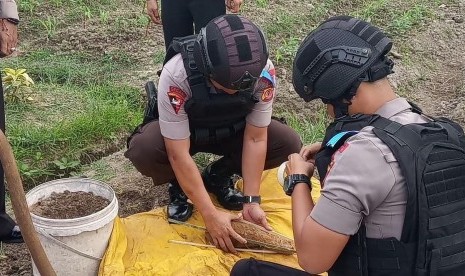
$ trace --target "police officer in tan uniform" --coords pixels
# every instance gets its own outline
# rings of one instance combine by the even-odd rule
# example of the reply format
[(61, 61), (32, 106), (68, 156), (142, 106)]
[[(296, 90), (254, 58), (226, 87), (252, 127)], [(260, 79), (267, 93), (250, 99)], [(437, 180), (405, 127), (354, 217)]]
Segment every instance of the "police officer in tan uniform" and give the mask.
[[(16, 50), (17, 40), (17, 26), (19, 22), (17, 7), (14, 0), (0, 0), (0, 19), (1, 23), (0, 30), (0, 57), (8, 56)], [(0, 242), (13, 243), (23, 242), (20, 230), (13, 220), (6, 214), (5, 201), (5, 196), (4, 173), (2, 168), (1, 170), (0, 175)], [(5, 132), (5, 116), (4, 109), (3, 88), (0, 83), (1, 92), (0, 99), (1, 110), (0, 115), (0, 128)]]
[[(230, 236), (241, 242), (246, 241), (232, 229), (230, 221), (239, 217), (218, 209), (214, 206), (207, 192), (213, 193), (224, 208), (232, 210), (241, 210), (244, 219), (270, 229), (265, 214), (260, 206), (260, 181), (263, 170), (279, 166), (291, 153), (300, 149), (301, 141), (296, 132), (286, 125), (272, 118), (272, 105), (276, 95), (276, 80), (274, 67), (268, 56), (266, 42), (260, 29), (248, 19), (235, 15), (225, 15), (210, 21), (197, 36), (182, 38), (175, 48), (180, 52), (167, 61), (161, 73), (158, 90), (158, 118), (139, 128), (130, 139), (125, 155), (143, 175), (151, 177), (155, 185), (169, 182), (170, 201), (167, 211), (169, 219), (184, 221), (192, 215), (192, 205), (187, 202), (188, 197), (200, 212), (215, 244), (223, 250), (235, 252)], [(207, 152), (222, 156), (219, 160), (209, 164), (201, 175), (191, 156), (199, 152)], [(244, 181), (243, 193), (236, 190), (232, 179), (233, 173), (242, 176)]]
[[(339, 144), (338, 148), (326, 162), (316, 156), (322, 152), (322, 144), (316, 143), (302, 148), (301, 152), (290, 155), (287, 165), (288, 177), (284, 185), (285, 192), (292, 197), (293, 229), (299, 264), (306, 272), (276, 264), (251, 259), (238, 262), (233, 269), (231, 275), (304, 275), (328, 271), (330, 275), (403, 275), (397, 268), (412, 265), (406, 256), (400, 257), (400, 261), (393, 270), (385, 269), (392, 264), (384, 263), (376, 267), (361, 267), (362, 273), (353, 274), (352, 269), (364, 264), (365, 259), (345, 258), (351, 254), (347, 250), (350, 238), (363, 231), (366, 238), (375, 240), (392, 238), (400, 241), (404, 223), (407, 200), (406, 180), (400, 167), (390, 148), (375, 135), (371, 126), (361, 128), (360, 132), (350, 131), (340, 133), (324, 143), (323, 146)], [(350, 116), (356, 121), (359, 114), (378, 115), (401, 124), (422, 123), (430, 121), (427, 117), (415, 112), (407, 100), (396, 95), (386, 76), (391, 73), (393, 64), (386, 56), (392, 45), (391, 40), (377, 28), (366, 22), (347, 16), (341, 16), (328, 19), (308, 35), (299, 48), (294, 62), (293, 81), (297, 93), (306, 101), (320, 98), (327, 106), (328, 114), (337, 119), (331, 126), (337, 128), (337, 121)], [(311, 199), (310, 178), (313, 174), (316, 165), (322, 182), (321, 196), (316, 204)], [(366, 258), (374, 256), (368, 252)], [(394, 245), (390, 251), (395, 252)]]

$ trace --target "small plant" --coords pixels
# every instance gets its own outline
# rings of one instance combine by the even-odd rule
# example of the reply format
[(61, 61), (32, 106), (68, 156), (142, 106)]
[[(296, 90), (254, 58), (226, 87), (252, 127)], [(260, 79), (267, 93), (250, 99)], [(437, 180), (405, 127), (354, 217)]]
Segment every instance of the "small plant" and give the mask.
[(90, 8), (86, 6), (83, 8), (84, 18), (84, 28), (86, 28), (87, 24), (87, 23), (91, 18), (92, 20), (92, 13)]
[(26, 72), (26, 69), (17, 69), (17, 70), (10, 68), (6, 68), (2, 70), (5, 75), (2, 80), (5, 86), (4, 89), (4, 94), (6, 102), (12, 102), (31, 101), (34, 99), (30, 96), (31, 92), (31, 87), (34, 83), (33, 81)]
[(65, 157), (63, 157), (59, 160), (54, 160), (52, 163), (56, 165), (57, 168), (62, 171), (69, 172), (76, 169), (80, 166), (80, 161), (75, 160), (71, 160)]
[(37, 179), (41, 178), (42, 177), (54, 175), (51, 172), (45, 169), (35, 169), (31, 168), (28, 164), (22, 162), (18, 162), (18, 168), (22, 178), (25, 182), (31, 183), (31, 182), (35, 184)]
[(101, 23), (106, 24), (108, 23), (109, 15), (108, 11), (102, 9), (100, 10), (99, 11), (99, 18)]
[(46, 31), (47, 35), (47, 38), (50, 38), (54, 36), (56, 32), (58, 22), (56, 18), (52, 16), (47, 16), (47, 19), (43, 20), (39, 19), (39, 21)]

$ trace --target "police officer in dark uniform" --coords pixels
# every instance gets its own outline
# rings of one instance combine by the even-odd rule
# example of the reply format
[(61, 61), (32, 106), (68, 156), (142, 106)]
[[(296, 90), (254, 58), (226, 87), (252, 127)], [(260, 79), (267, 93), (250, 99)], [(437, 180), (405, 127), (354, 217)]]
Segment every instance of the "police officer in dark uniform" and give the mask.
[[(328, 19), (308, 35), (301, 45), (294, 60), (293, 81), (296, 92), (306, 101), (320, 99), (327, 105), (328, 113), (336, 119), (328, 126), (324, 142), (304, 147), (300, 152), (291, 155), (287, 164), (288, 175), (283, 186), (286, 194), (292, 196), (293, 230), (299, 263), (305, 271), (253, 259), (238, 261), (230, 275), (303, 275), (328, 271), (328, 275), (397, 275), (461, 275), (465, 273), (464, 250), (465, 238), (461, 238), (465, 230), (465, 140), (462, 128), (448, 119), (428, 117), (419, 108), (395, 94), (386, 76), (392, 72), (393, 62), (386, 56), (392, 47), (391, 40), (376, 27), (364, 21), (348, 16), (339, 16)], [(310, 180), (316, 165), (322, 185), (321, 195), (317, 203), (312, 202)]]
[[(270, 229), (260, 203), (259, 187), (263, 170), (276, 167), (287, 159), (288, 155), (300, 149), (302, 143), (297, 133), (286, 125), (272, 118), (272, 104), (276, 95), (276, 80), (274, 67), (269, 58), (265, 39), (260, 29), (248, 19), (235, 15), (225, 15), (213, 19), (197, 35), (176, 39), (167, 51), (167, 60), (161, 73), (158, 90), (156, 114), (148, 112), (155, 119), (138, 128), (129, 140), (126, 156), (142, 174), (151, 177), (155, 185), (169, 182), (170, 201), (167, 211), (168, 219), (186, 221), (192, 214), (192, 205), (187, 199), (191, 200), (202, 216), (215, 244), (224, 250), (235, 252), (230, 236), (242, 242), (246, 241), (232, 230), (230, 221), (239, 217), (215, 208), (207, 192), (213, 193), (224, 208), (231, 210), (241, 210), (244, 219)], [(200, 151), (223, 156), (218, 160), (209, 164), (201, 174), (191, 156)], [(235, 189), (232, 175), (242, 175), (244, 182), (243, 193)]]
[[(2, 23), (0, 27), (0, 57), (8, 56), (16, 51), (17, 39), (17, 26), (19, 22), (17, 7), (14, 0), (0, 0), (0, 19)], [(16, 224), (6, 212), (5, 203), (5, 192), (4, 173), (2, 168), (0, 174), (0, 242), (11, 243), (17, 243), (24, 242), (19, 228)], [(3, 92), (2, 84), (0, 82), (0, 89), (1, 93), (0, 98), (0, 128), (5, 132), (5, 116)]]

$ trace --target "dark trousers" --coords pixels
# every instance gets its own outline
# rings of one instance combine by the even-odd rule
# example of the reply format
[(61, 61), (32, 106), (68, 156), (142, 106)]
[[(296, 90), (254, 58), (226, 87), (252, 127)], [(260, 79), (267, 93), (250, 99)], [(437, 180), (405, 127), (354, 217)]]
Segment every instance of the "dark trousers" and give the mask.
[[(140, 128), (132, 137), (129, 142), (125, 156), (133, 163), (137, 170), (144, 175), (152, 178), (155, 185), (159, 185), (174, 180), (175, 176), (168, 159), (164, 142), (158, 121), (153, 121)], [(292, 129), (288, 126), (276, 120), (272, 120), (271, 124), (268, 127), (268, 141), (265, 165), (265, 169), (269, 169), (277, 167), (283, 162), (287, 160), (289, 155), (300, 151), (302, 144), (299, 135)], [(232, 173), (241, 175), (243, 131), (233, 137), (226, 139), (220, 143), (204, 145), (197, 145), (191, 141), (190, 154), (193, 155), (200, 152), (209, 153), (224, 156), (227, 160), (225, 162)]]
[(256, 260), (252, 258), (248, 259), (243, 259), (238, 261), (233, 267), (230, 274), (232, 276), (281, 276), (306, 276), (313, 275), (315, 274), (310, 274), (304, 271), (274, 263), (260, 260)]
[(161, 13), (165, 44), (166, 50), (174, 37), (182, 37), (194, 34), (194, 24), (195, 26), (195, 33), (199, 32), (201, 28), (205, 26), (212, 19), (226, 13), (225, 0), (161, 0)]

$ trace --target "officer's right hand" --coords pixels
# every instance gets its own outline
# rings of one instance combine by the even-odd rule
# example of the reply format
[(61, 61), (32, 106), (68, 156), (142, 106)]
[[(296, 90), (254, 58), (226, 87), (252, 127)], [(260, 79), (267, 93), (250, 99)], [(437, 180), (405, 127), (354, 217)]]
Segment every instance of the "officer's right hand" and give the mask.
[(240, 219), (242, 215), (237, 215), (217, 210), (216, 209), (216, 212), (208, 217), (205, 217), (204, 219), (207, 230), (212, 238), (213, 243), (217, 248), (221, 249), (226, 252), (230, 252), (236, 254), (237, 252), (232, 244), (231, 237), (240, 242), (241, 243), (246, 243), (245, 239), (235, 232), (231, 225), (232, 220)]
[(314, 165), (314, 160), (306, 160), (299, 154), (295, 153), (290, 155), (289, 156), (289, 160), (286, 164), (286, 171), (288, 175), (293, 174), (302, 174), (306, 175), (310, 177), (313, 175), (314, 169), (315, 163)]
[(161, 24), (161, 21), (159, 13), (157, 0), (148, 0), (146, 1), (147, 5), (147, 14), (153, 22), (157, 24)]

